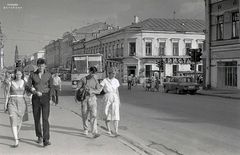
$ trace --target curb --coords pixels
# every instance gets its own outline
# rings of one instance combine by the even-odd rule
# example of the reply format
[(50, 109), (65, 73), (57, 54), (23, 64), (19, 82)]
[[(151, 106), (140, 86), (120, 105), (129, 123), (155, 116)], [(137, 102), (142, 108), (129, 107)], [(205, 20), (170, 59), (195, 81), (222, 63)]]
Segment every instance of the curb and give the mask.
[(210, 96), (219, 97), (223, 98), (232, 99), (240, 100), (240, 97), (229, 96), (225, 96), (217, 94), (209, 94), (201, 93), (197, 92), (197, 94), (206, 96)]

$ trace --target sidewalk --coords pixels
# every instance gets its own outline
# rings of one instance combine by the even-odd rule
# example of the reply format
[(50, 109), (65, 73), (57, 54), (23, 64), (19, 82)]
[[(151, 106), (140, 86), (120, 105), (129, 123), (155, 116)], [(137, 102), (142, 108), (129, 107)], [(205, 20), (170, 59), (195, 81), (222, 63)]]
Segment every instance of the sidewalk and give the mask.
[(205, 90), (201, 89), (203, 90), (199, 90), (197, 93), (201, 95), (212, 96), (220, 97), (224, 98), (239, 99), (240, 99), (240, 90), (236, 89), (213, 89)]
[[(130, 136), (124, 136), (130, 133), (123, 133), (118, 137), (108, 136), (104, 128), (105, 124), (101, 121), (98, 121), (99, 125), (98, 124), (99, 133), (102, 135), (94, 140), (91, 135), (87, 136), (83, 135), (82, 126), (82, 120), (80, 116), (80, 105), (75, 103), (72, 96), (61, 96), (59, 105), (55, 106), (51, 104), (50, 119), (50, 140), (52, 145), (44, 148), (43, 146), (38, 144), (35, 142), (36, 138), (34, 130), (34, 126), (31, 105), (29, 105), (29, 121), (24, 122), (21, 130), (20, 135), (21, 140), (18, 148), (11, 148), (11, 145), (14, 143), (9, 121), (9, 115), (3, 112), (4, 101), (2, 94), (2, 90), (0, 90), (0, 155), (23, 155), (30, 155), (34, 154), (39, 155), (43, 155), (47, 154), (52, 155), (78, 154), (97, 155), (120, 155), (149, 154), (145, 152), (148, 148), (145, 150), (145, 148), (139, 148), (138, 142), (143, 143), (134, 137), (130, 139), (126, 139)], [(150, 154), (160, 154), (153, 151)]]

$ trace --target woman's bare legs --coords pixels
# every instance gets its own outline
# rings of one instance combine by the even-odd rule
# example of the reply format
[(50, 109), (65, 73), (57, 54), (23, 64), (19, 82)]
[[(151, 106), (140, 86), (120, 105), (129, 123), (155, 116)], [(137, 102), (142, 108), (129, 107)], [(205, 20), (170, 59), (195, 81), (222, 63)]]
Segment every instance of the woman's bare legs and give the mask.
[(119, 121), (118, 120), (114, 120), (113, 123), (114, 128), (115, 130), (115, 134), (118, 135), (118, 125)]
[(16, 143), (12, 146), (17, 147), (19, 143), (18, 132), (18, 127), (17, 126), (13, 126), (13, 120), (12, 119), (14, 118), (10, 117), (10, 120), (12, 132), (14, 137), (15, 142)]

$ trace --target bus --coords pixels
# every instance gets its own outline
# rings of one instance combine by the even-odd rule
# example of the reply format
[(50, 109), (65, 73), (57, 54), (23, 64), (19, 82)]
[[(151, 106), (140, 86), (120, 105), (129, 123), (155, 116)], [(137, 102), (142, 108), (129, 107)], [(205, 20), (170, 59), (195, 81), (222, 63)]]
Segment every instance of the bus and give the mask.
[(97, 69), (98, 70), (96, 74), (96, 79), (100, 81), (105, 78), (105, 76), (103, 64), (103, 55), (101, 54), (77, 54), (79, 55), (74, 55), (72, 56), (71, 65), (71, 76), (72, 88), (75, 89), (77, 88), (78, 83), (80, 79), (88, 75), (89, 69), (91, 66), (95, 66)]

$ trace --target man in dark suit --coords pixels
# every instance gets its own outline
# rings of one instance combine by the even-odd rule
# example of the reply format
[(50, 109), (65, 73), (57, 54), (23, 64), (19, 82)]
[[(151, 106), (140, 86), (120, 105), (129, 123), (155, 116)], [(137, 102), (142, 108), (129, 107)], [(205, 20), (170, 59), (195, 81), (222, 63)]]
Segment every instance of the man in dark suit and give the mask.
[[(40, 58), (37, 61), (38, 70), (34, 72), (29, 76), (28, 83), (28, 90), (33, 94), (32, 98), (33, 118), (34, 116), (35, 130), (36, 136), (38, 137), (37, 141), (40, 145), (43, 141), (43, 146), (46, 146), (51, 145), (50, 140), (49, 142), (50, 137), (49, 128), (49, 120), (48, 122), (50, 111), (50, 96), (52, 96), (52, 90), (53, 86), (52, 82), (53, 82), (51, 74), (46, 70), (46, 63), (44, 59)], [(42, 113), (42, 116), (43, 132), (42, 132), (40, 120), (41, 116)]]

